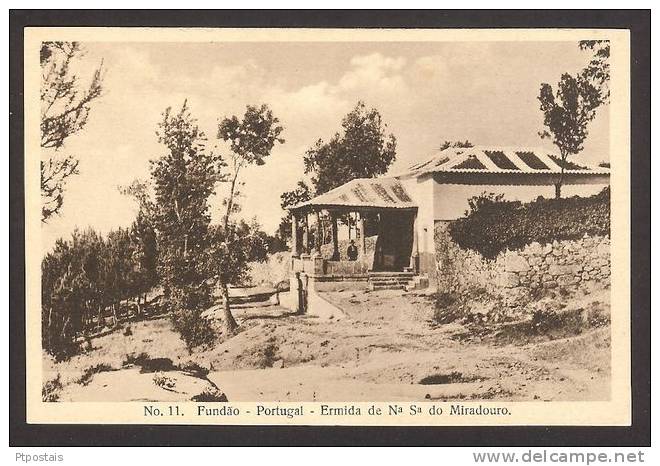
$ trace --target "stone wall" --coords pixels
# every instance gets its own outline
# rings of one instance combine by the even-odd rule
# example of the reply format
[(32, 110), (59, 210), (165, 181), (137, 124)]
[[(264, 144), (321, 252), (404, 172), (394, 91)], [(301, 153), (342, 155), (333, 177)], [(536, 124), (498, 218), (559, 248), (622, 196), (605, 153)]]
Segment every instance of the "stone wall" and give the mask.
[(268, 256), (266, 262), (252, 262), (249, 264), (250, 270), (250, 283), (254, 285), (269, 285), (274, 286), (280, 282), (288, 280), (291, 260), (291, 253), (287, 251), (283, 251)]
[[(358, 248), (358, 257), (357, 262), (359, 263), (360, 273), (365, 273), (373, 267), (373, 263), (376, 244), (377, 236), (369, 236), (365, 238), (365, 247), (366, 251), (363, 255), (360, 250), (360, 239), (354, 239), (355, 244)], [(347, 250), (351, 240), (338, 240), (338, 248), (340, 255), (340, 261), (348, 261)], [(333, 254), (333, 247), (332, 243), (321, 245), (321, 256), (326, 259), (331, 259)], [(337, 263), (334, 268), (341, 267), (341, 265)], [(337, 271), (331, 271), (327, 273), (340, 273)]]
[(480, 290), (501, 298), (512, 309), (512, 313), (519, 311), (535, 296), (540, 296), (544, 291), (561, 289), (567, 293), (573, 293), (582, 288), (597, 287), (609, 287), (610, 279), (610, 237), (584, 237), (580, 239), (546, 244), (532, 243), (521, 250), (501, 252), (494, 260), (486, 260), (476, 251), (461, 249), (451, 238), (448, 232), (449, 222), (439, 221), (435, 223), (436, 269), (438, 292), (462, 292)]
[[(366, 255), (372, 258), (375, 250), (377, 235), (365, 237), (365, 241)], [(340, 255), (340, 260), (348, 261), (347, 250), (351, 240), (344, 239), (338, 241), (338, 248)], [(331, 242), (321, 246), (321, 255), (326, 259), (331, 259), (333, 254), (333, 246)], [(360, 240), (354, 238), (355, 245), (360, 249)]]

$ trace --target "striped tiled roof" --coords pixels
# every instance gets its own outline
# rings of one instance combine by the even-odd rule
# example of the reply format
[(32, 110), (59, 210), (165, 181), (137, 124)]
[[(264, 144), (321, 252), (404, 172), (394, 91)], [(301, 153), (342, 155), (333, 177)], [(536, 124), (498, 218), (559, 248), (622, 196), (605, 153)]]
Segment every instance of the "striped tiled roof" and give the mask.
[[(444, 172), (455, 173), (495, 173), (502, 174), (506, 173), (517, 174), (527, 173), (556, 174), (561, 173), (561, 159), (543, 148), (512, 148), (476, 146), (471, 148), (452, 148), (440, 151), (426, 161), (411, 166), (405, 176), (417, 176), (428, 173)], [(610, 168), (587, 166), (579, 162), (573, 162), (569, 160), (564, 167), (564, 174), (597, 175), (609, 175)]]
[(401, 209), (418, 207), (417, 206), (397, 178), (362, 178), (356, 179), (307, 201), (294, 206), (289, 210), (295, 210), (305, 207), (315, 206), (323, 208), (328, 207), (396, 208)]

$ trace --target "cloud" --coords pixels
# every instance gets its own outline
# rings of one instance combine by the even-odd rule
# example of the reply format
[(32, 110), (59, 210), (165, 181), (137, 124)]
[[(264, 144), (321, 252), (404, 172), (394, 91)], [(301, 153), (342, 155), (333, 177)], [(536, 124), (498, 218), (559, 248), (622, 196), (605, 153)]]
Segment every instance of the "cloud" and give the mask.
[(379, 53), (374, 53), (369, 55), (355, 56), (350, 61), (351, 69), (342, 76), (338, 83), (338, 88), (343, 91), (366, 91), (370, 94), (379, 93), (404, 92), (406, 89), (406, 84), (403, 77), (400, 73), (406, 63), (406, 59), (402, 57), (387, 57)]
[[(118, 194), (115, 185), (148, 175), (148, 160), (164, 153), (154, 134), (162, 111), (168, 106), (178, 108), (187, 97), (193, 114), (213, 144), (218, 118), (243, 114), (246, 104), (268, 103), (284, 127), (285, 144), (276, 146), (266, 165), (245, 170), (242, 205), (244, 217), (258, 216), (265, 229), (274, 231), (281, 215), (280, 193), (294, 188), (297, 180), (304, 177), (302, 159), (305, 151), (319, 138), (326, 140), (340, 129), (341, 118), (360, 100), (377, 109), (397, 139), (397, 160), (392, 169), (402, 169), (428, 154), (445, 139), (471, 139), (474, 143), (500, 145), (538, 145), (537, 132), (542, 124), (536, 100), (539, 82), (557, 80), (557, 63), (569, 70), (585, 61), (573, 44), (467, 43), (393, 44), (360, 44), (357, 54), (345, 45), (278, 44), (278, 57), (270, 57), (271, 49), (220, 44), (149, 44), (89, 43), (87, 59), (92, 67), (103, 57), (108, 70), (105, 95), (93, 106), (87, 127), (67, 144), (67, 150), (81, 158), (81, 175), (72, 180), (66, 192), (63, 214), (43, 229), (48, 249), (57, 237), (70, 232), (77, 223), (103, 229), (128, 224), (134, 218), (133, 205)], [(605, 115), (592, 126), (590, 144), (595, 144), (596, 162), (606, 158), (608, 120)], [(214, 216), (222, 201), (213, 199)]]

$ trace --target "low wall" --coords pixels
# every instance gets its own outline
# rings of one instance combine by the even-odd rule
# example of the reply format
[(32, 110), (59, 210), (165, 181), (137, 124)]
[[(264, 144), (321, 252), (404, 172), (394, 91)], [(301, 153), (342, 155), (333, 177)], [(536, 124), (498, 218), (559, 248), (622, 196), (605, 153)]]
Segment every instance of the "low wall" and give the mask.
[(289, 279), (289, 275), (291, 263), (291, 253), (287, 251), (270, 254), (265, 262), (253, 262), (249, 263), (250, 271), (249, 275), (251, 284), (256, 285), (269, 285), (274, 286), (281, 282)]
[(524, 307), (533, 297), (542, 295), (542, 291), (560, 288), (569, 293), (592, 287), (610, 287), (610, 237), (584, 237), (580, 239), (546, 244), (533, 243), (520, 250), (502, 252), (493, 260), (486, 260), (476, 251), (461, 249), (451, 238), (448, 231), (449, 222), (436, 220), (434, 237), (436, 249), (436, 276), (438, 292), (466, 292), (480, 289), (492, 295), (502, 298), (503, 302), (511, 309), (511, 313), (524, 312)]
[[(365, 238), (365, 247), (366, 251), (363, 255), (360, 250), (360, 240), (354, 238), (355, 244), (358, 248), (359, 253), (357, 261), (363, 265), (364, 270), (370, 270), (373, 266), (373, 261), (376, 244), (377, 236), (371, 236)], [(351, 240), (338, 240), (338, 248), (340, 255), (340, 261), (348, 261), (347, 250)], [(326, 259), (331, 259), (333, 254), (333, 247), (332, 243), (321, 245), (321, 255)]]

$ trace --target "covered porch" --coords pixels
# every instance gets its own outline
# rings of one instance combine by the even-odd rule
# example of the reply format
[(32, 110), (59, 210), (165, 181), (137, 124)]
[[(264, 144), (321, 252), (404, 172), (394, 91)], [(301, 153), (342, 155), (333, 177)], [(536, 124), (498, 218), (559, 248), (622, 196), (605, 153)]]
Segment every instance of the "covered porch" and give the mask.
[(292, 215), (292, 230), (291, 243), (292, 257), (291, 268), (293, 272), (304, 272), (320, 281), (353, 280), (367, 280), (370, 274), (381, 272), (417, 273), (418, 269), (418, 254), (416, 229), (417, 207), (397, 179), (356, 179), (329, 192), (290, 208)]

